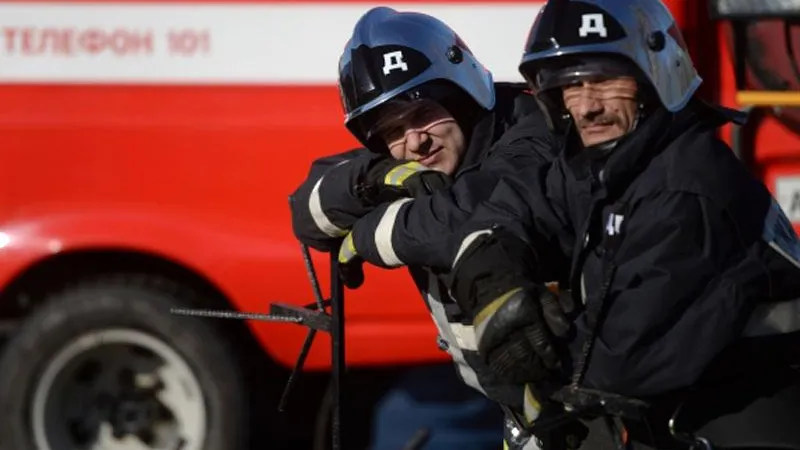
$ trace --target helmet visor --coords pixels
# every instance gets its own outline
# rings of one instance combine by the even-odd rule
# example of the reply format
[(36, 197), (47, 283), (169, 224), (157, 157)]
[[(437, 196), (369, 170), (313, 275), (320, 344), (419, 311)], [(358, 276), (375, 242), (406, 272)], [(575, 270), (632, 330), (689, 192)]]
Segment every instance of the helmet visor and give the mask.
[(571, 85), (585, 81), (600, 81), (620, 77), (630, 77), (639, 78), (639, 74), (634, 65), (626, 60), (609, 55), (593, 55), (591, 56), (581, 56), (565, 57), (556, 61), (549, 62), (527, 72), (526, 75), (530, 82), (535, 93)]

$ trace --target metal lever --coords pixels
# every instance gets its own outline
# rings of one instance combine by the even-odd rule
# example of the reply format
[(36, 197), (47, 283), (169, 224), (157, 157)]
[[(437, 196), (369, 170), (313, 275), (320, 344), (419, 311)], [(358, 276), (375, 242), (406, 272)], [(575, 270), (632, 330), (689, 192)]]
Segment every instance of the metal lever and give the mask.
[[(314, 322), (320, 326), (316, 327), (311, 326), (306, 322), (309, 329), (294, 367), (290, 375), (279, 402), (278, 409), (281, 412), (285, 411), (289, 396), (295, 385), (298, 377), (304, 366), (307, 356), (310, 351), (314, 339), (318, 330), (326, 332), (331, 332), (331, 317), (325, 311), (326, 304), (330, 305), (331, 301), (324, 299), (319, 283), (317, 275), (307, 246), (303, 244), (300, 245), (307, 276), (311, 285), (315, 300), (315, 304), (307, 305), (302, 308), (292, 307), (298, 312), (302, 311), (302, 313), (309, 312), (315, 305), (317, 310), (316, 314), (318, 318), (324, 318), (324, 320)], [(336, 253), (331, 253), (331, 264), (335, 259)]]
[(576, 388), (572, 386), (568, 386), (553, 393), (549, 398), (564, 406), (564, 410), (548, 416), (540, 417), (528, 427), (522, 427), (514, 414), (510, 414), (520, 428), (524, 428), (531, 432), (543, 433), (558, 427), (579, 418), (602, 415), (638, 420), (642, 419), (649, 407), (648, 403), (641, 400), (610, 393), (584, 388)]
[(577, 388), (569, 386), (555, 392), (551, 398), (563, 404), (568, 405), (575, 411), (583, 410), (588, 412), (598, 410), (605, 414), (618, 417), (632, 419), (641, 419), (649, 407), (648, 403), (641, 400), (620, 395), (586, 388)]
[[(340, 279), (337, 257), (338, 248), (331, 252), (331, 295), (329, 299), (324, 299), (313, 263), (307, 246), (300, 244), (306, 270), (315, 298), (315, 304), (299, 306), (278, 303), (270, 305), (269, 314), (203, 309), (173, 308), (169, 311), (173, 314), (196, 317), (262, 321), (300, 324), (309, 328), (298, 358), (286, 384), (278, 408), (280, 412), (284, 410), (289, 396), (304, 365), (317, 331), (327, 332), (331, 334), (331, 339), (333, 406), (331, 427), (332, 443), (332, 450), (342, 450), (342, 406), (343, 397), (341, 393), (345, 365), (344, 342), (344, 307), (343, 303), (344, 293), (343, 285)], [(331, 315), (324, 310), (328, 305), (331, 309)]]

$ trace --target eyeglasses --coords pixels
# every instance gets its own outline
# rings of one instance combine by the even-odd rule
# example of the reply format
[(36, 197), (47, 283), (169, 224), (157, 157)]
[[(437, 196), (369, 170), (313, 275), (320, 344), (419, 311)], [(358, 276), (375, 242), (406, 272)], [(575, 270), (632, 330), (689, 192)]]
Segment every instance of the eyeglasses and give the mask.
[(401, 140), (408, 131), (429, 128), (435, 122), (447, 118), (451, 118), (450, 114), (440, 105), (433, 101), (425, 99), (411, 101), (399, 102), (391, 102), (381, 108), (378, 112), (380, 118), (376, 122), (372, 130), (368, 134), (368, 138), (377, 138), (386, 143), (390, 143)]

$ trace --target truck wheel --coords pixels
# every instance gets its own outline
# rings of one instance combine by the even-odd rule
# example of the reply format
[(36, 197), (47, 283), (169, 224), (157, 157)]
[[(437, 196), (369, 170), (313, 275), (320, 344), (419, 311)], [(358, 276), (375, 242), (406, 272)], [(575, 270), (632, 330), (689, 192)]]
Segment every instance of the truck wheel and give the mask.
[(206, 320), (170, 315), (169, 308), (197, 304), (197, 295), (167, 280), (146, 276), (126, 275), (85, 282), (51, 295), (25, 322), (7, 346), (0, 364), (0, 450), (73, 450), (77, 449), (134, 450), (164, 449), (177, 450), (240, 450), (245, 448), (248, 419), (245, 384), (241, 367), (226, 336)]

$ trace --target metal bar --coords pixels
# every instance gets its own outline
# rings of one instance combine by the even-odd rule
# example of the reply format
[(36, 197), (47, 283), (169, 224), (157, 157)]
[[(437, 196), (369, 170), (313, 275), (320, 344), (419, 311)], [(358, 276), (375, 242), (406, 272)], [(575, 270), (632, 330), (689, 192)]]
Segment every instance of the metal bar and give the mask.
[(280, 313), (276, 314), (250, 313), (233, 311), (219, 310), (193, 309), (181, 308), (170, 308), (170, 314), (196, 317), (217, 318), (227, 319), (250, 320), (276, 322), (301, 323), (305, 319), (293, 313), (283, 314)]
[(289, 395), (293, 389), (301, 372), (316, 335), (317, 330), (313, 329), (309, 329), (301, 350), (293, 370), (290, 375), (279, 402), (278, 409), (279, 412), (284, 412), (288, 401)]
[(743, 90), (736, 93), (736, 101), (739, 105), (746, 106), (760, 106), (764, 107), (781, 106), (800, 106), (800, 92), (780, 91), (759, 91)]
[(272, 304), (270, 307), (270, 316), (295, 317), (299, 318), (299, 322), (312, 329), (323, 331), (329, 331), (332, 325), (332, 319), (323, 311), (317, 311), (304, 308), (300, 306), (281, 304)]
[(737, 90), (744, 90), (746, 85), (747, 61), (746, 62), (748, 48), (747, 31), (747, 22), (736, 20), (731, 20), (730, 24), (732, 32), (732, 54), (735, 55), (733, 59), (735, 85)]
[(324, 311), (325, 305), (324, 306), (325, 301), (311, 257), (309, 249), (306, 245), (301, 243), (301, 251), (308, 278), (311, 284), (316, 304), (319, 311)]
[(340, 450), (345, 448), (342, 441), (343, 431), (343, 413), (345, 409), (344, 400), (345, 396), (342, 395), (345, 367), (344, 305), (344, 290), (342, 281), (339, 274), (338, 257), (339, 250), (335, 249), (331, 254), (330, 260), (331, 316), (332, 321), (330, 331), (331, 335), (332, 375), (333, 404), (331, 425), (332, 445), (332, 450)]
[(794, 0), (710, 0), (708, 6), (708, 10), (712, 18), (717, 19), (740, 19), (751, 20), (782, 19), (800, 16), (800, 1)]

